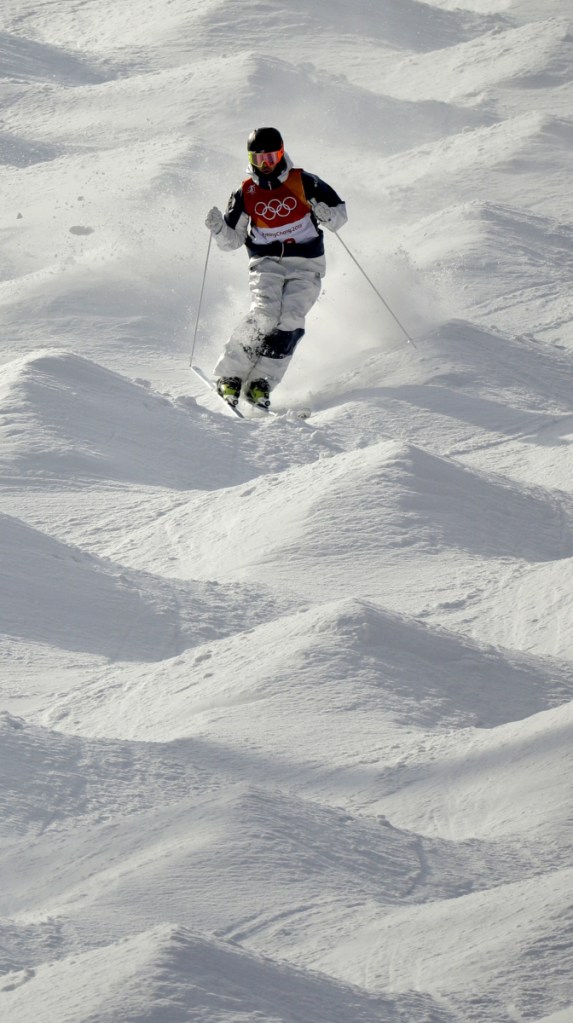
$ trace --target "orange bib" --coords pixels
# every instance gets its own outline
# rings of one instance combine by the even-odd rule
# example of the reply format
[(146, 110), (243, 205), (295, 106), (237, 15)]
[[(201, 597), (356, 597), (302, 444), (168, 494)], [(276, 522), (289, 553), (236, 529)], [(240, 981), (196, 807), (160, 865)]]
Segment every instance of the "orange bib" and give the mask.
[(260, 187), (250, 178), (244, 181), (242, 187), (245, 210), (250, 219), (252, 240), (259, 245), (271, 244), (275, 242), (306, 242), (316, 238), (318, 234), (311, 220), (310, 207), (305, 197), (300, 169), (293, 169), (288, 176), (287, 181), (271, 191)]

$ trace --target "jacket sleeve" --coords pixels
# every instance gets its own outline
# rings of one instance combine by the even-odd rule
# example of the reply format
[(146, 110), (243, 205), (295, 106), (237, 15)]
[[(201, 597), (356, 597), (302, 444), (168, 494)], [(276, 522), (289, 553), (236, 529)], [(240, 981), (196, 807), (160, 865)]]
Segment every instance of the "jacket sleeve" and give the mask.
[(230, 251), (240, 248), (245, 242), (248, 230), (249, 219), (244, 207), (242, 188), (231, 194), (224, 216), (224, 222), (219, 232), (214, 233), (215, 240), (219, 248), (225, 251)]
[(337, 231), (348, 221), (346, 205), (334, 189), (316, 175), (303, 172), (302, 177), (305, 194), (308, 201), (325, 202), (333, 211), (330, 223), (319, 225), (335, 232)]

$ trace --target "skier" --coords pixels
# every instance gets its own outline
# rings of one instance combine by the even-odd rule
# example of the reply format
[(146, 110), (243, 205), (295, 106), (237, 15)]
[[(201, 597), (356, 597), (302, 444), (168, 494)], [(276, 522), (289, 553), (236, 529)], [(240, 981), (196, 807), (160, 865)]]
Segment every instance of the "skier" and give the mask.
[(210, 210), (205, 221), (221, 249), (230, 251), (246, 245), (249, 255), (251, 307), (247, 316), (232, 333), (214, 369), (218, 393), (230, 404), (236, 407), (242, 390), (247, 402), (263, 408), (270, 407), (270, 392), (282, 379), (297, 345), (304, 334), (305, 317), (318, 298), (325, 269), (324, 243), (322, 225), (335, 232), (347, 221), (346, 205), (331, 187), (318, 177), (294, 166), (285, 150), (281, 133), (274, 127), (261, 127), (251, 132), (247, 142), (250, 175), (231, 196), (225, 214), (215, 207)]

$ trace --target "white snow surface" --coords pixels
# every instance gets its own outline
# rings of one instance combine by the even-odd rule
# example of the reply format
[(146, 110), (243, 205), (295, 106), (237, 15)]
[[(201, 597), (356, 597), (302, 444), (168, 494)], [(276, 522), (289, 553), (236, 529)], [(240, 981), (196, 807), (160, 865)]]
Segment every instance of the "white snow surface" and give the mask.
[[(0, 566), (0, 1020), (13, 1023), (573, 1023), (573, 191), (573, 13), (570, 0), (87, 0), (3, 0), (0, 16)], [(273, 397), (278, 417), (250, 412), (241, 422), (189, 370), (190, 352), (207, 372), (248, 300), (246, 254), (210, 251), (201, 309), (199, 302), (207, 254), (206, 211), (225, 202), (244, 175), (246, 135), (259, 124), (277, 124), (294, 161), (328, 180), (348, 202), (349, 221), (341, 236), (413, 340), (411, 344), (334, 235), (326, 235), (328, 276), (290, 370)]]

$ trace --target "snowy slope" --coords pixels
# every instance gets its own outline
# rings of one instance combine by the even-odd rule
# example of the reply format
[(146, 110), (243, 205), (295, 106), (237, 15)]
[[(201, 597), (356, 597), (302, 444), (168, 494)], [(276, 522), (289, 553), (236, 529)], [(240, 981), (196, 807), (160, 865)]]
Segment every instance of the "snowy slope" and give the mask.
[[(573, 356), (571, 146), (573, 137), (572, 28), (570, 0), (291, 0), (146, 0), (142, 2), (4, 0), (0, 14), (0, 327), (0, 1019), (12, 1023), (572, 1023), (573, 475)], [(236, 420), (188, 370), (207, 249), (206, 210), (225, 201), (244, 175), (245, 136), (260, 123), (278, 124), (293, 160), (329, 180), (349, 203), (343, 238), (415, 341), (411, 345), (334, 236), (327, 237), (328, 273), (304, 340), (273, 402), (280, 415)], [(211, 250), (194, 357), (207, 372), (247, 300), (246, 259)], [(291, 414), (303, 405), (313, 410), (306, 422)]]
[[(184, 927), (156, 927), (115, 944), (81, 954), (26, 974), (13, 974), (5, 989), (10, 1010), (25, 1018), (34, 1012), (33, 988), (42, 997), (43, 1019), (51, 1023), (61, 1019), (60, 989), (66, 987), (69, 1018), (88, 1018), (106, 1023), (115, 1023), (117, 1019), (165, 1020), (198, 1019), (212, 1021), (273, 1018), (279, 1005), (282, 1018), (297, 1023), (312, 1019), (320, 1023), (341, 1023), (350, 1018), (360, 1023), (396, 1018), (396, 1013), (427, 1014), (432, 1001), (426, 996), (413, 994), (404, 998), (369, 994), (320, 974), (307, 972), (247, 953), (234, 945), (203, 938)], [(453, 1017), (445, 1010), (432, 1018), (448, 1023)], [(22, 986), (33, 978), (32, 988)], [(225, 978), (222, 988), (215, 978)]]

